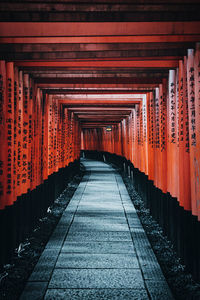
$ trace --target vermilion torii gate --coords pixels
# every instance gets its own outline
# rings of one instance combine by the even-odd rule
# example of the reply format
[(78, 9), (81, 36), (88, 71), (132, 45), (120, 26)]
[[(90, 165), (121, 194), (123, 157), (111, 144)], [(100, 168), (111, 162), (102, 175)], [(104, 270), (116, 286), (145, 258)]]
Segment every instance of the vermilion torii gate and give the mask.
[[(23, 4), (16, 0), (11, 3), (0, 2), (0, 78), (1, 82), (0, 131), (1, 146), (0, 151), (0, 203), (2, 226), (10, 221), (9, 230), (11, 238), (7, 240), (3, 231), (0, 236), (5, 239), (6, 248), (13, 249), (32, 227), (27, 219), (23, 220), (25, 231), (18, 225), (25, 211), (32, 221), (44, 213), (49, 203), (41, 200), (52, 194), (51, 203), (64, 186), (64, 182), (58, 187), (58, 181), (67, 176), (78, 163), (81, 150), (93, 150), (122, 157), (134, 171), (135, 180), (139, 186), (145, 185), (145, 195), (156, 195), (155, 199), (162, 198), (152, 206), (152, 213), (157, 215), (154, 210), (159, 206), (160, 221), (168, 204), (167, 217), (164, 225), (168, 234), (177, 246), (181, 255), (186, 252), (186, 261), (191, 249), (186, 246), (190, 241), (187, 226), (192, 231), (195, 227), (196, 233), (190, 237), (197, 254), (200, 244), (197, 238), (200, 216), (200, 92), (200, 32), (199, 1), (170, 1), (166, 2), (159, 0), (153, 3), (146, 1), (138, 1), (134, 4), (129, 1), (115, 3), (111, 0), (106, 4), (100, 1), (90, 2), (81, 1), (72, 3), (65, 1), (61, 3), (32, 1)], [(194, 262), (189, 267), (199, 279), (199, 258), (196, 254)], [(9, 257), (4, 249), (1, 255), (3, 264)], [(182, 242), (187, 251), (179, 249)], [(107, 131), (105, 126), (111, 126), (111, 131)], [(176, 214), (181, 217), (176, 223)], [(180, 230), (185, 232), (181, 235), (177, 235)]]

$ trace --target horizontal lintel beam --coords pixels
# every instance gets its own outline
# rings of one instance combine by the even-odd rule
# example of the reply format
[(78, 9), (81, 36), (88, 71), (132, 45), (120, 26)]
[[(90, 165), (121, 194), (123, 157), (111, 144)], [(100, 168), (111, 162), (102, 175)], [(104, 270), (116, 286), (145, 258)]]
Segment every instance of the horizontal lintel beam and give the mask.
[(181, 42), (179, 43), (188, 42), (198, 42), (200, 39), (200, 34), (188, 34), (184, 35), (182, 34), (178, 35), (174, 34), (172, 35), (158, 35), (154, 36), (150, 35), (132, 36), (134, 35), (128, 36), (95, 36), (91, 37), (86, 36), (80, 37), (26, 37), (0, 37), (0, 44), (44, 44), (78, 44), (83, 43), (87, 44), (94, 43), (98, 44), (113, 43), (117, 43), (115, 44), (122, 43), (174, 43)]
[(1, 22), (0, 32), (0, 36), (5, 37), (50, 37), (54, 36), (65, 37), (96, 36), (118, 36), (123, 35), (127, 36), (132, 35), (138, 36), (143, 35), (169, 35), (200, 34), (200, 21), (188, 22), (175, 22), (170, 22), (25, 22)]

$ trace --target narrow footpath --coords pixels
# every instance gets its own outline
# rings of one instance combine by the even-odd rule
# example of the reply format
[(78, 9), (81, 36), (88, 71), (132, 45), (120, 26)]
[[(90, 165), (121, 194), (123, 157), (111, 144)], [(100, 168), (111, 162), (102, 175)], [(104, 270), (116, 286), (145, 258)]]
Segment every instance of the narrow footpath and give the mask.
[(127, 300), (146, 300), (150, 299), (165, 300), (172, 300), (173, 298), (151, 247), (121, 177), (111, 166), (104, 163), (90, 160), (81, 160), (86, 169), (86, 173), (61, 218), (26, 285), (20, 300), (52, 299), (89, 300), (110, 300), (114, 299)]

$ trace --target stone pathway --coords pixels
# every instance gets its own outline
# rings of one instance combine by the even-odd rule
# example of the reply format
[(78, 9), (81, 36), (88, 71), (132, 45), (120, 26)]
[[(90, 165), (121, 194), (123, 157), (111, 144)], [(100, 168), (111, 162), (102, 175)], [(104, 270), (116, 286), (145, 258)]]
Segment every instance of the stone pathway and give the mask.
[(62, 216), (26, 285), (20, 300), (31, 300), (42, 299), (49, 300), (68, 299), (72, 300), (93, 299), (98, 300), (102, 299), (107, 300), (117, 299), (124, 300), (146, 300), (150, 299), (165, 300), (172, 300), (173, 298), (151, 247), (120, 175), (110, 166), (104, 163), (90, 160), (82, 160), (87, 172)]

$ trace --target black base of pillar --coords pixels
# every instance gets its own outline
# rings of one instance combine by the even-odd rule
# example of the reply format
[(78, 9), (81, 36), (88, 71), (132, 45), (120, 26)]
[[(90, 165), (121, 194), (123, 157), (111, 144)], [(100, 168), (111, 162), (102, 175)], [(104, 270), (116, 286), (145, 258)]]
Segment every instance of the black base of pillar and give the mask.
[(19, 196), (13, 205), (5, 207), (6, 208), (0, 211), (0, 267), (4, 264), (8, 263), (12, 256), (15, 248), (28, 237), (38, 221), (38, 219), (44, 217), (46, 213), (48, 208), (55, 200), (65, 188), (67, 184), (80, 169), (80, 160), (76, 160), (65, 168), (60, 169), (59, 171), (49, 176), (42, 184), (38, 186), (33, 190), (29, 191), (25, 194)]

